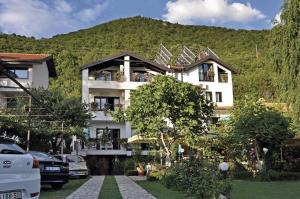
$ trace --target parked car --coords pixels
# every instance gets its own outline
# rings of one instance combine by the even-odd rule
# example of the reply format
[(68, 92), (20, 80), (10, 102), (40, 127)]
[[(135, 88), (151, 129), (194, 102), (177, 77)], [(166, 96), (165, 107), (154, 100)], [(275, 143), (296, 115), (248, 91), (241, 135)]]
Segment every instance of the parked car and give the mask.
[(66, 163), (60, 160), (49, 154), (37, 151), (30, 151), (29, 153), (35, 158), (39, 161), (41, 177), (41, 184), (44, 185), (50, 185), (54, 188), (58, 189), (62, 188), (64, 184), (68, 182), (69, 176), (69, 167), (68, 163)]
[(77, 177), (84, 178), (88, 176), (89, 174), (89, 170), (88, 170), (86, 162), (83, 157), (82, 157), (78, 155), (65, 154), (63, 155), (56, 155), (54, 156), (61, 160), (65, 162), (69, 163), (69, 176), (72, 177)]
[(39, 166), (39, 162), (17, 145), (16, 145), (14, 141), (8, 138), (0, 137), (0, 199), (38, 199), (40, 192), (40, 181), (41, 179)]

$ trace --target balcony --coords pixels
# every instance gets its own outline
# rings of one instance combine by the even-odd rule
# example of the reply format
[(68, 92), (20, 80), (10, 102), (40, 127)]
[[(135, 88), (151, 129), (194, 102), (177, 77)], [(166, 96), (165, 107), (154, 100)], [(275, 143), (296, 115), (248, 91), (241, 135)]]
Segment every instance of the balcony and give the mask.
[[(0, 78), (0, 87), (15, 88), (19, 88), (19, 86), (11, 80), (8, 78)], [(31, 87), (32, 83), (33, 82), (29, 79), (17, 79), (23, 86), (28, 88)]]

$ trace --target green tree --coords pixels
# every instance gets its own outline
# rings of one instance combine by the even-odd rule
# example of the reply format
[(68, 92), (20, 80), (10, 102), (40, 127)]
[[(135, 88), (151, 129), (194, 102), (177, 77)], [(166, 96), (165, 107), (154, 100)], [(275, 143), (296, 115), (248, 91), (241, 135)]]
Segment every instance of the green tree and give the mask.
[(69, 51), (64, 50), (56, 56), (56, 60), (55, 58), (56, 64), (57, 78), (51, 81), (50, 86), (50, 90), (62, 92), (61, 93), (65, 96), (81, 97), (81, 80), (79, 74), (80, 74), (78, 61), (76, 56), (75, 56)]
[(278, 23), (272, 31), (272, 43), (271, 41), (273, 63), (276, 70), (278, 74), (278, 78), (277, 82), (280, 87), (278, 92), (280, 96), (284, 101), (288, 102), (293, 105), (293, 110), (296, 114), (297, 118), (299, 122), (300, 116), (300, 51), (300, 0), (288, 0), (284, 2), (281, 17), (281, 22)]
[[(148, 84), (138, 87), (138, 89), (131, 92), (131, 98), (130, 106), (125, 110), (126, 119), (130, 121), (135, 132), (146, 137), (154, 137), (159, 139), (166, 155), (166, 165), (170, 164), (171, 151), (170, 149), (175, 140), (181, 139), (191, 144), (197, 141), (200, 136), (204, 135), (207, 131), (207, 122), (213, 110), (213, 105), (205, 100), (203, 92), (201, 88), (188, 83), (177, 82), (174, 77), (158, 75)], [(120, 114), (112, 114), (116, 119), (116, 115), (120, 116)]]
[[(242, 101), (236, 105), (232, 114), (231, 123), (232, 126), (231, 131), (231, 135), (229, 135), (229, 139), (232, 145), (239, 147), (243, 146), (248, 149), (248, 145), (254, 147), (256, 154), (257, 160), (262, 156), (265, 160), (266, 166), (270, 168), (272, 153), (280, 148), (283, 141), (294, 136), (290, 123), (289, 119), (284, 116), (278, 111), (272, 108), (265, 106), (262, 101), (257, 101), (257, 102), (247, 99)], [(264, 147), (269, 149), (268, 153), (264, 156), (263, 149)]]
[[(9, 136), (16, 136), (19, 138), (20, 144), (26, 146), (27, 130), (31, 129), (30, 148), (33, 149), (46, 151), (52, 149), (56, 153), (61, 144), (62, 128), (62, 122), (64, 127), (63, 137), (66, 143), (70, 143), (70, 138), (72, 135), (76, 135), (80, 137), (84, 137), (83, 128), (87, 127), (87, 123), (91, 116), (90, 115), (87, 109), (87, 105), (81, 103), (80, 97), (64, 97), (59, 91), (47, 91), (49, 90), (39, 89), (31, 89), (32, 94), (38, 99), (40, 100), (41, 104), (33, 100), (32, 99), (31, 112), (29, 116), (29, 105), (28, 96), (19, 96), (17, 99), (17, 105), (16, 109), (7, 109), (1, 110), (2, 114), (8, 115), (0, 118), (0, 128), (1, 134), (5, 133)], [(70, 151), (69, 144), (66, 144), (67, 149)], [(29, 119), (30, 121), (30, 127), (29, 124)]]

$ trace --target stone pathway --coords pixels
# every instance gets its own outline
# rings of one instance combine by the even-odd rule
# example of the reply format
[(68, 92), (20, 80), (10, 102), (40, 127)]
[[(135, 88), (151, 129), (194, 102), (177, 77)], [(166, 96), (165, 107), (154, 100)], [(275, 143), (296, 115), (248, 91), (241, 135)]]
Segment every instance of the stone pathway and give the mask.
[(99, 194), (104, 180), (105, 176), (93, 176), (91, 179), (86, 182), (80, 187), (66, 198), (67, 199), (98, 199)]
[(117, 183), (119, 187), (120, 192), (123, 198), (124, 199), (156, 199), (155, 197), (150, 194), (145, 190), (138, 185), (132, 180), (129, 177), (125, 176), (115, 176)]

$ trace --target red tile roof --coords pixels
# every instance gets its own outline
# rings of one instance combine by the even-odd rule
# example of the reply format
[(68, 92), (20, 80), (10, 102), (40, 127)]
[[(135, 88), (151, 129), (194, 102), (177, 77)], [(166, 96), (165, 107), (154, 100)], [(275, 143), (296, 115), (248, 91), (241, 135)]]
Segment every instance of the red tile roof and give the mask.
[(0, 53), (0, 60), (5, 61), (40, 61), (45, 60), (51, 57), (50, 55), (46, 54), (32, 54), (14, 53)]

